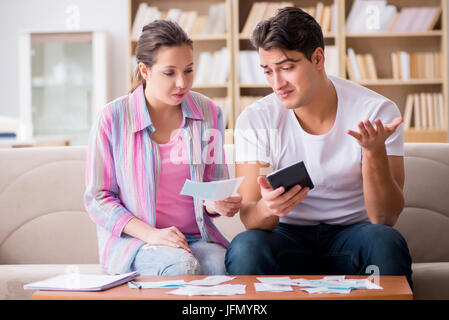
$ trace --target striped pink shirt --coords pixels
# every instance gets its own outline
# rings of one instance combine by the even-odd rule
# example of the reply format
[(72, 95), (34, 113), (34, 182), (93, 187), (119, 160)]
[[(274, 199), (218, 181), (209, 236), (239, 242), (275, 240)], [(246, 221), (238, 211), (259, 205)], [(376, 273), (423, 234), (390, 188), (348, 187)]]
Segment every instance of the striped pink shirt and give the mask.
[[(156, 202), (160, 172), (160, 155), (158, 146), (150, 137), (155, 130), (149, 115), (146, 105), (143, 86), (140, 86), (132, 93), (119, 98), (106, 105), (99, 113), (90, 133), (87, 156), (86, 173), (86, 188), (84, 199), (87, 212), (97, 226), (100, 261), (105, 272), (115, 274), (128, 272), (137, 252), (144, 242), (121, 232), (130, 219), (136, 217), (152, 226), (156, 226)], [(183, 100), (181, 104), (184, 125), (182, 129), (188, 148), (191, 180), (196, 181), (211, 181), (229, 178), (223, 149), (224, 129), (221, 109), (208, 98), (198, 93), (191, 91)], [(194, 210), (196, 223), (203, 239), (210, 242), (215, 242), (227, 247), (228, 242), (215, 226), (204, 210), (201, 199), (193, 198)]]

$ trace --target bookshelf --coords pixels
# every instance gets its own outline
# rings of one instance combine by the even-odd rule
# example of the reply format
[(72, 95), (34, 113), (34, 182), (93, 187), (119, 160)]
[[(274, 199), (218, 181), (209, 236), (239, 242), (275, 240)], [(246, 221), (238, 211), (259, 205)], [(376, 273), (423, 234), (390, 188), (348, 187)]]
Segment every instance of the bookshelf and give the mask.
[[(429, 0), (425, 1), (413, 0), (388, 0), (386, 4), (397, 8), (396, 18), (392, 20), (389, 31), (381, 31), (369, 33), (352, 30), (347, 30), (346, 25), (355, 0), (345, 0), (342, 6), (344, 10), (344, 40), (340, 45), (344, 47), (346, 53), (348, 48), (352, 48), (358, 54), (371, 54), (374, 58), (378, 79), (364, 79), (357, 81), (362, 85), (379, 93), (393, 100), (398, 106), (404, 116), (406, 107), (407, 97), (412, 94), (442, 93), (444, 118), (439, 128), (430, 127), (434, 125), (419, 129), (414, 128), (416, 112), (411, 118), (411, 126), (405, 130), (405, 142), (448, 142), (448, 108), (447, 41), (447, 0)], [(408, 18), (412, 22), (408, 24), (403, 20), (404, 26), (408, 25), (408, 28), (394, 26), (400, 24), (399, 20), (403, 9), (417, 8), (422, 11), (426, 7), (435, 7), (440, 12), (436, 14), (431, 29), (413, 30), (420, 27), (421, 20), (415, 15), (416, 19)], [(418, 54), (428, 54), (437, 52), (441, 54), (437, 64), (438, 58), (430, 62), (416, 60)], [(424, 65), (426, 70), (435, 69), (431, 75), (417, 75), (413, 70)], [(397, 61), (397, 68), (392, 54), (403, 51), (405, 60)], [(409, 65), (409, 70), (398, 69), (404, 64)]]
[[(310, 13), (316, 17), (318, 11), (322, 13), (320, 23), (326, 25), (324, 33), (326, 59), (330, 65), (326, 65), (326, 72), (354, 81), (387, 97), (396, 103), (404, 116), (408, 95), (420, 93), (441, 93), (443, 98), (444, 119), (441, 128), (426, 128), (416, 129), (412, 126), (405, 131), (405, 142), (448, 142), (448, 84), (447, 63), (448, 59), (447, 44), (447, 0), (386, 0), (386, 5), (396, 7), (397, 12), (389, 27), (383, 31), (367, 32), (356, 27), (346, 29), (353, 5), (359, 0), (294, 0), (290, 1), (256, 0), (225, 0), (227, 28), (227, 33), (193, 35), (195, 63), (197, 67), (200, 53), (204, 51), (215, 51), (225, 47), (230, 51), (230, 69), (227, 83), (219, 85), (208, 83), (196, 84), (193, 89), (214, 98), (219, 97), (227, 97), (229, 102), (228, 121), (227, 129), (233, 129), (235, 121), (242, 109), (253, 101), (272, 92), (266, 80), (260, 77), (260, 73), (251, 69), (258, 66), (258, 60), (251, 52), (255, 50), (250, 43), (250, 33), (257, 22), (257, 18), (275, 11), (276, 7), (290, 4), (308, 10), (313, 9)], [(403, 8), (437, 7), (439, 11), (429, 30), (408, 31), (397, 28), (396, 32), (391, 31)], [(429, 76), (416, 76), (418, 71), (408, 70), (411, 76), (407, 78), (398, 77), (398, 68), (393, 66), (393, 53), (397, 53), (399, 58), (401, 52), (417, 65), (428, 66), (416, 57), (419, 53), (422, 59), (425, 53), (439, 53), (441, 58), (434, 58), (434, 72)], [(354, 49), (355, 54), (365, 56), (370, 55), (375, 69), (376, 78), (351, 79), (347, 63), (348, 48)], [(183, 10), (197, 10), (199, 15), (207, 15), (211, 5), (223, 2), (218, 0), (195, 0), (187, 2), (171, 0), (147, 1), (148, 5), (155, 6), (163, 11), (172, 8)], [(132, 24), (141, 0), (130, 0), (130, 34), (132, 31)], [(331, 19), (324, 17), (324, 7), (331, 8)], [(135, 42), (130, 40), (130, 58), (135, 50)], [(245, 76), (251, 72), (255, 73), (252, 78)], [(379, 11), (382, 20), (386, 14)], [(232, 135), (228, 131), (227, 142)], [(253, 10), (253, 6), (259, 6), (258, 10)], [(411, 119), (413, 125), (414, 116)], [(415, 24), (420, 20), (416, 19)]]

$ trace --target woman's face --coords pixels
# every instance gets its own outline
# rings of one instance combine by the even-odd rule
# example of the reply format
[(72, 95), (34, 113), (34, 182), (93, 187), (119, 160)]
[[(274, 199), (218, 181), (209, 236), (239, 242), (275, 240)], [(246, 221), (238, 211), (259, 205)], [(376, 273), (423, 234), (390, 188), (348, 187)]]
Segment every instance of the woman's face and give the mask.
[(156, 54), (155, 61), (152, 67), (148, 69), (141, 63), (139, 66), (143, 77), (146, 78), (146, 92), (151, 104), (152, 103), (171, 105), (179, 105), (182, 100), (191, 89), (193, 81), (193, 52), (191, 47), (186, 45), (172, 47), (164, 46), (159, 48)]

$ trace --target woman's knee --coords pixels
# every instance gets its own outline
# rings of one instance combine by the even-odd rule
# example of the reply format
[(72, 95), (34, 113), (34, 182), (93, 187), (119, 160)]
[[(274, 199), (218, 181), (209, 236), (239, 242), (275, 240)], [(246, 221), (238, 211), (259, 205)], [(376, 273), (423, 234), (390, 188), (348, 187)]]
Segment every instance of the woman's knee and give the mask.
[(197, 259), (190, 253), (183, 249), (166, 246), (144, 246), (138, 253), (133, 264), (133, 269), (144, 275), (168, 275), (172, 276), (177, 275), (194, 275), (201, 274), (201, 266)]
[(198, 260), (191, 254), (183, 249), (179, 249), (181, 250), (178, 255), (168, 262), (161, 272), (161, 275), (171, 276), (180, 275), (198, 275), (202, 273), (200, 264)]

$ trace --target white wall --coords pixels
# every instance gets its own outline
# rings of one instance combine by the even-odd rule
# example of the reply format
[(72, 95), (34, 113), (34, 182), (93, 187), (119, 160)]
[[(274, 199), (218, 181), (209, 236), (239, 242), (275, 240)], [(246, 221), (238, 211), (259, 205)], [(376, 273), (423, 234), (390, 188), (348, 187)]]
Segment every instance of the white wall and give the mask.
[(78, 6), (80, 15), (80, 31), (93, 31), (97, 30), (106, 31), (108, 35), (108, 101), (126, 93), (127, 86), (128, 28), (128, 0), (0, 0), (0, 111), (0, 115), (19, 117), (19, 83), (18, 72), (19, 68), (18, 53), (18, 37), (21, 32), (57, 32), (66, 31), (66, 22), (68, 15), (66, 11), (67, 7), (72, 4)]

